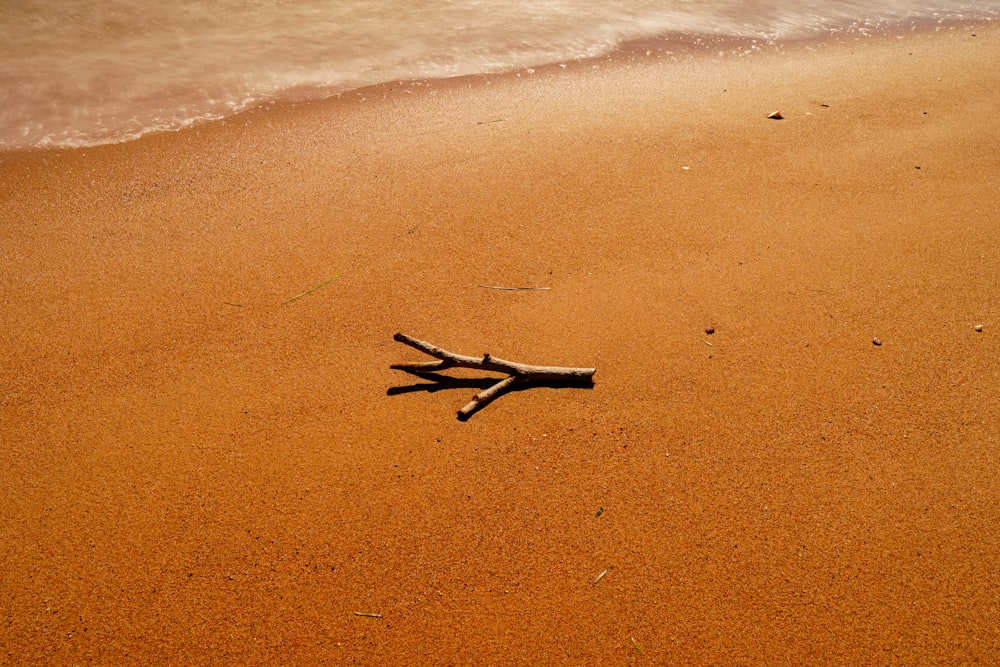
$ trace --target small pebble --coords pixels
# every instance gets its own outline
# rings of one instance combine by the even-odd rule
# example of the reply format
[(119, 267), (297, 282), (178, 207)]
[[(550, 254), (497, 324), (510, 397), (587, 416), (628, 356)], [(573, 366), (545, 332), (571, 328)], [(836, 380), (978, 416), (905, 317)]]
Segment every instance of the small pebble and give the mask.
[(778, 111), (774, 111), (767, 116), (767, 118), (775, 120), (780, 120), (784, 118), (782, 114)]
[(715, 328), (710, 326), (705, 329), (705, 333), (708, 335), (711, 335), (715, 333)]
[(882, 345), (882, 341), (879, 337), (875, 337), (872, 342), (874, 346), (880, 346)]
[(982, 332), (983, 330), (983, 325), (981, 324), (977, 324), (974, 328), (976, 332)]

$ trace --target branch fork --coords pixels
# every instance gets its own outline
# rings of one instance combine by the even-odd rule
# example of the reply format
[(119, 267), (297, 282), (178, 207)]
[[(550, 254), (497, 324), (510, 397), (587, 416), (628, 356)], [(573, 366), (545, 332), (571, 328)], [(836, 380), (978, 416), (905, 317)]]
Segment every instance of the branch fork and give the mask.
[(480, 358), (456, 354), (398, 332), (393, 337), (395, 341), (403, 343), (433, 357), (439, 361), (402, 363), (390, 365), (390, 369), (401, 370), (418, 375), (433, 373), (453, 368), (469, 368), (507, 374), (507, 376), (473, 397), (458, 413), (459, 420), (466, 421), (477, 411), (502, 394), (525, 385), (592, 386), (596, 369), (530, 365), (500, 359), (487, 353)]

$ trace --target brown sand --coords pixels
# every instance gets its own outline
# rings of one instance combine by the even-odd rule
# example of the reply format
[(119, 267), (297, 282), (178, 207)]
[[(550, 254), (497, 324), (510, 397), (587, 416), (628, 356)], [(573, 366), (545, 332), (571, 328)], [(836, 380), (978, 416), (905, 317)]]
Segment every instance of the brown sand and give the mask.
[[(100, 149), (4, 157), (0, 169), (0, 384), (0, 522), (0, 663), (537, 664), (988, 664), (1000, 646), (1000, 29), (980, 27), (825, 45), (801, 45), (754, 56), (605, 61), (505, 77), (379, 88), (325, 103), (246, 114), (229, 122)], [(468, 355), (486, 352), (528, 363), (598, 367), (594, 389), (538, 388), (506, 395), (463, 424), (454, 418), (474, 388), (386, 393), (422, 381), (387, 367), (421, 355), (391, 340), (398, 330)], [(545, 286), (549, 291), (501, 292), (480, 285)], [(335, 276), (334, 281), (293, 302), (283, 302)]]

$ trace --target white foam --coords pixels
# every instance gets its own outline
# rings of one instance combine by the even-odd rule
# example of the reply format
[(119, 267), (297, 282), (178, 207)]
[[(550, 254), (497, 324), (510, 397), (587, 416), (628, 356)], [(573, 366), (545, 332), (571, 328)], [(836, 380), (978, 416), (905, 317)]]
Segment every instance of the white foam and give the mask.
[(443, 77), (527, 68), (604, 54), (625, 41), (661, 35), (736, 37), (765, 41), (852, 30), (861, 33), (915, 20), (994, 20), (1000, 17), (1000, 0), (620, 0), (612, 4), (583, 0), (423, 0), (299, 0), (292, 4), (262, 0), (181, 0), (173, 4), (149, 0), (25, 0), (0, 6), (0, 148), (82, 146), (129, 140), (149, 132), (172, 130), (227, 116), (269, 101), (321, 97), (385, 81)]

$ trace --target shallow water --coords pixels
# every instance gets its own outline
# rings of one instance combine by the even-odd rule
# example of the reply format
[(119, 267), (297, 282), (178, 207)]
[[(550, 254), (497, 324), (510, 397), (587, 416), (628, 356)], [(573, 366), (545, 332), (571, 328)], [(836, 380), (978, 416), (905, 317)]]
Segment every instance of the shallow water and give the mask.
[(179, 0), (170, 4), (145, 0), (9, 0), (0, 6), (0, 149), (93, 145), (128, 140), (151, 131), (175, 129), (204, 120), (224, 117), (268, 101), (317, 98), (380, 82), (504, 71), (600, 55), (633, 38), (711, 36), (774, 40), (819, 36), (833, 32), (902, 29), (916, 22), (1000, 19), (1000, 0), (870, 0), (626, 0), (598, 3), (587, 0), (380, 0)]

